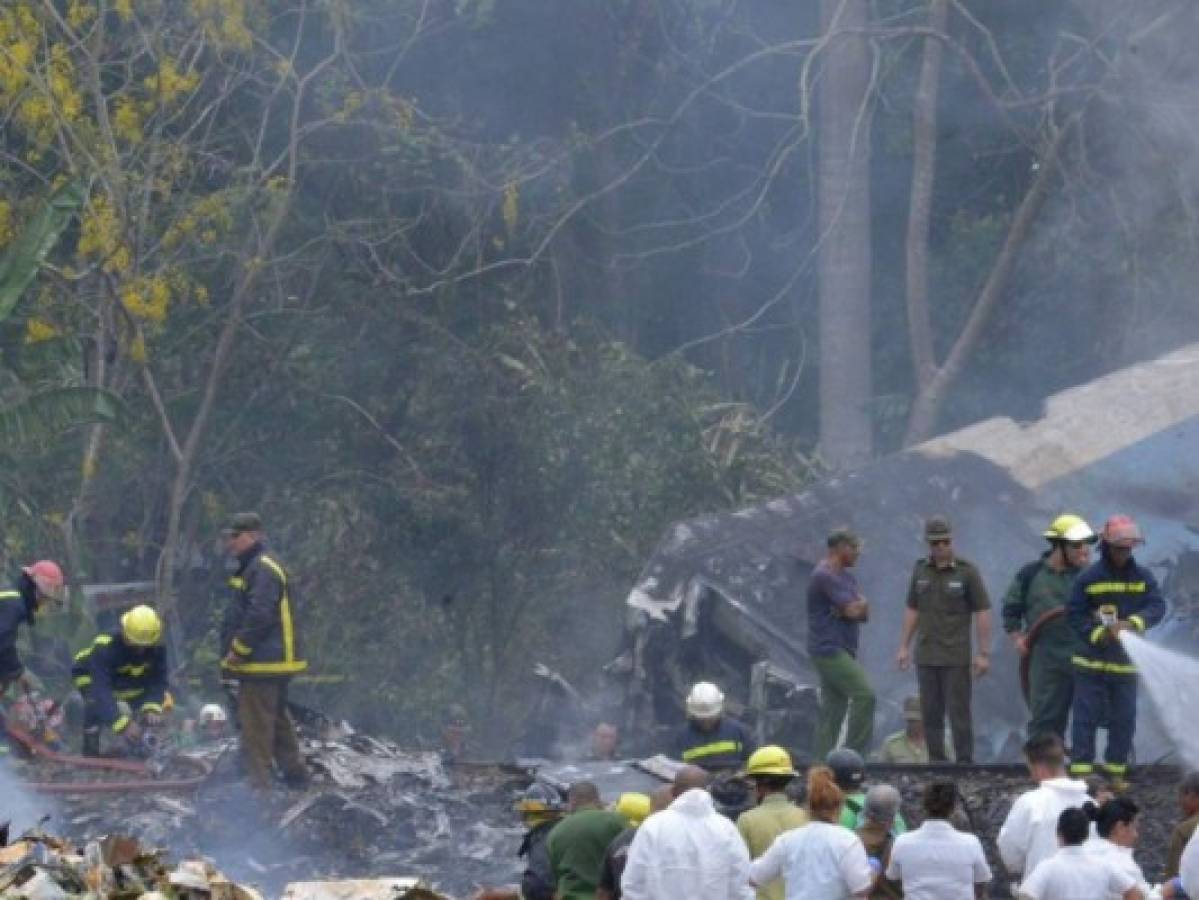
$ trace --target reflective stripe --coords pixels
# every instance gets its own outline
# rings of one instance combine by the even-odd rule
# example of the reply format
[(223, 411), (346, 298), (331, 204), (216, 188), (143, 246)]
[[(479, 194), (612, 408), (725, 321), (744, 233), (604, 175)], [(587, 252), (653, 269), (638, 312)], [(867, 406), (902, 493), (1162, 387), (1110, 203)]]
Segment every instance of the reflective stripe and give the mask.
[(112, 729), (113, 731), (118, 733), (124, 730), (128, 725), (130, 721), (130, 716), (122, 716), (113, 722)]
[(1079, 775), (1092, 774), (1094, 771), (1094, 765), (1090, 763), (1072, 763), (1069, 767), (1069, 773), (1072, 775)]
[(1136, 674), (1137, 670), (1134, 665), (1096, 660), (1076, 655), (1071, 658), (1074, 665), (1091, 671), (1118, 674)]
[(1137, 615), (1128, 616), (1128, 621), (1139, 633), (1143, 633), (1147, 629), (1143, 618)]
[(149, 667), (149, 663), (144, 663), (139, 665), (129, 664), (118, 666), (116, 670), (118, 674), (134, 677), (141, 677)]
[(235, 590), (241, 590), (245, 588), (246, 584), (244, 579), (239, 576), (231, 576), (228, 581), (228, 585)]
[(727, 753), (739, 753), (742, 749), (741, 742), (730, 740), (723, 740), (695, 747), (685, 751), (682, 755), (683, 762), (690, 762), (694, 760)]
[(129, 688), (131, 689), (117, 690), (112, 693), (117, 699), (125, 701), (135, 699), (145, 693), (145, 688)]
[(231, 644), (233, 651), (242, 656), (247, 656), (252, 653), (252, 649), (245, 644), (238, 638), (234, 638)]
[(1084, 592), (1089, 595), (1099, 595), (1113, 593), (1144, 593), (1147, 589), (1146, 581), (1134, 582), (1100, 581), (1085, 586)]
[(22, 595), (17, 590), (7, 590), (5, 591), (0, 591), (0, 600), (13, 599), (22, 599)]
[(95, 637), (94, 643), (103, 646), (111, 644), (113, 640), (113, 636), (109, 634), (102, 634)]
[(84, 675), (74, 678), (74, 685), (81, 688), (89, 685), (92, 683), (92, 679), (90, 675)]
[(1126, 764), (1112, 763), (1104, 763), (1102, 767), (1105, 772), (1114, 775), (1122, 775), (1127, 774), (1129, 768)]
[(93, 651), (93, 647), (89, 646), (79, 651), (75, 654), (74, 659), (77, 662), (81, 662), (89, 658)]
[(295, 657), (294, 646), (294, 634), (289, 601), (285, 592), (280, 604), (280, 609), (284, 646), (284, 661), (294, 661)]
[(149, 712), (162, 714), (163, 710), (162, 706), (156, 703), (145, 703), (140, 708), (140, 712)]
[(1102, 640), (1103, 636), (1108, 630), (1106, 626), (1101, 625), (1092, 630), (1090, 637), (1090, 642), (1093, 644), (1098, 644)]

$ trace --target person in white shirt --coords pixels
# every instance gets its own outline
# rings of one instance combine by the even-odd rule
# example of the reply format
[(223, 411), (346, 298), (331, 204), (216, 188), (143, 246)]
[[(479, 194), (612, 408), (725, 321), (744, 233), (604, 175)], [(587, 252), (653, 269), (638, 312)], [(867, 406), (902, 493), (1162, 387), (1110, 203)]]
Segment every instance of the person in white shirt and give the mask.
[[(782, 877), (786, 900), (844, 900), (867, 897), (875, 882), (876, 874), (870, 864), (861, 840), (854, 832), (840, 825), (839, 821), (845, 797), (837, 786), (832, 769), (821, 766), (808, 771), (808, 806), (811, 822), (805, 827), (781, 834), (763, 855), (750, 865), (750, 879), (755, 888), (764, 886)], [(674, 898), (691, 900), (691, 894), (677, 893)]]
[(706, 788), (709, 776), (704, 770), (694, 766), (685, 766), (676, 775), (672, 790), (676, 799), (665, 809), (647, 818), (639, 827), (629, 850), (621, 884), (621, 895), (627, 900), (756, 900), (749, 881), (749, 853), (734, 823), (718, 813)]
[(1005, 867), (1014, 881), (1033, 870), (1041, 861), (1054, 854), (1057, 848), (1056, 826), (1061, 812), (1069, 808), (1081, 808), (1089, 800), (1085, 781), (1068, 778), (1066, 773), (1064, 749), (1060, 738), (1053, 734), (1033, 736), (1023, 747), (1029, 770), (1038, 787), (1019, 796), (1011, 808), (997, 838), (998, 851)]
[(1089, 810), (1069, 808), (1060, 813), (1057, 830), (1060, 849), (1047, 859), (1040, 862), (1024, 880), (1016, 891), (1016, 900), (1100, 900), (1111, 895), (1126, 900), (1146, 900), (1133, 877), (1089, 853), (1083, 845), (1089, 835), (1094, 809), (1093, 803)]
[(954, 810), (957, 794), (955, 782), (938, 779), (930, 783), (924, 791), (923, 802), (926, 820), (917, 830), (896, 837), (886, 874), (887, 878), (901, 883), (905, 900), (961, 900), (972, 896), (982, 900), (992, 876), (982, 846), (976, 836), (957, 831), (948, 820)]
[[(1084, 843), (1085, 849), (1095, 857), (1134, 878), (1138, 888), (1146, 897), (1151, 889), (1133, 855), (1133, 850), (1139, 837), (1138, 822), (1139, 809), (1133, 801), (1125, 797), (1117, 797), (1103, 802), (1094, 815), (1098, 832)], [(1108, 900), (1116, 900), (1118, 895), (1111, 894)]]

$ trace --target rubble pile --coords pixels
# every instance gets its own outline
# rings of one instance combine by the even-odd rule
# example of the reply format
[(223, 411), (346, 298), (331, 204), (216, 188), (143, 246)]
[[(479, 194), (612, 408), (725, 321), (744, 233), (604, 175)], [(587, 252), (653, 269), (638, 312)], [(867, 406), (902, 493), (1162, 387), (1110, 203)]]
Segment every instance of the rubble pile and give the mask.
[(206, 860), (187, 860), (172, 868), (162, 851), (146, 849), (136, 839), (114, 835), (90, 841), (81, 847), (36, 829), (0, 849), (0, 897), (24, 900), (65, 900), (72, 897), (139, 898), (143, 900), (209, 898), (213, 900), (262, 900), (262, 895), (252, 888), (235, 883)]
[[(515, 851), (522, 833), (512, 811), (512, 800), (531, 775), (521, 767), (465, 766), (447, 770), (436, 753), (406, 751), (395, 744), (358, 733), (345, 724), (305, 728), (300, 739), (313, 778), (306, 791), (282, 790), (266, 802), (250, 794), (237, 772), (233, 740), (188, 751), (187, 755), (208, 765), (214, 774), (193, 794), (163, 794), (141, 790), (99, 795), (82, 793), (44, 799), (54, 827), (76, 846), (86, 846), (100, 834), (130, 834), (142, 847), (168, 847), (182, 856), (215, 859), (239, 883), (252, 884), (265, 895), (334, 900), (338, 893), (315, 894), (292, 883), (328, 884), (332, 879), (359, 879), (351, 895), (369, 898), (368, 883), (384, 897), (434, 897), (431, 888), (450, 896), (471, 896), (481, 883), (519, 879)], [(417, 891), (416, 883), (396, 876), (418, 876), (426, 893), (399, 893), (396, 884)], [(30, 781), (39, 777), (30, 763), (21, 774)]]

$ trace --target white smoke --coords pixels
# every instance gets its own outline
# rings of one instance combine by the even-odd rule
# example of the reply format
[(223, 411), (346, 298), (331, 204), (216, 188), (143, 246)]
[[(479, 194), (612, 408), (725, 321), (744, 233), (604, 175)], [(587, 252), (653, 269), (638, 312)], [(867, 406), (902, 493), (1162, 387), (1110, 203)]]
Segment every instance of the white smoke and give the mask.
[(21, 780), (10, 770), (7, 760), (0, 758), (0, 825), (7, 821), (10, 825), (10, 834), (12, 838), (35, 826), (43, 819), (53, 813), (52, 802), (29, 792), (23, 787)]
[(1193, 769), (1199, 769), (1199, 731), (1194, 728), (1193, 701), (1199, 689), (1199, 660), (1158, 646), (1133, 633), (1122, 631), (1120, 637), (1131, 660), (1135, 663), (1167, 736), (1186, 766)]

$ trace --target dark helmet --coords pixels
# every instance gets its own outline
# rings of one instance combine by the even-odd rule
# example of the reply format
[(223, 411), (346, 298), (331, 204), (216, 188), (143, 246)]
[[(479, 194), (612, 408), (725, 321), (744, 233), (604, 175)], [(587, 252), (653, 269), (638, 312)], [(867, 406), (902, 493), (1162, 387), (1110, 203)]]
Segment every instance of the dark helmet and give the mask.
[(826, 759), (826, 763), (833, 772), (836, 782), (841, 789), (847, 791), (855, 791), (860, 788), (865, 779), (865, 764), (862, 756), (852, 749), (843, 747), (832, 751)]
[(516, 805), (516, 810), (523, 814), (533, 814), (560, 813), (565, 809), (563, 799), (559, 791), (551, 785), (536, 780), (525, 791)]

